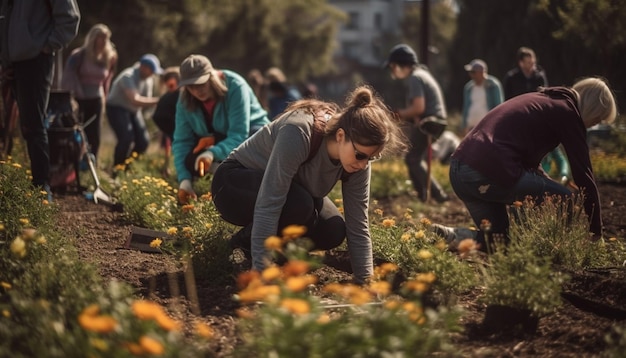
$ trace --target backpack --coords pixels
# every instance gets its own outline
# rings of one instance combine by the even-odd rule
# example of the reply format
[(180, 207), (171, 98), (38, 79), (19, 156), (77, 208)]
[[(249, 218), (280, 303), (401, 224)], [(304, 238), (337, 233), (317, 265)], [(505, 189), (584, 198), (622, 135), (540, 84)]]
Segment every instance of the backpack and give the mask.
[(83, 189), (80, 185), (79, 174), (81, 161), (87, 153), (87, 145), (86, 137), (72, 101), (71, 93), (69, 91), (53, 90), (50, 94), (47, 113), (45, 121), (48, 135), (50, 158), (50, 186), (53, 191), (66, 191), (70, 189), (74, 189), (80, 191)]

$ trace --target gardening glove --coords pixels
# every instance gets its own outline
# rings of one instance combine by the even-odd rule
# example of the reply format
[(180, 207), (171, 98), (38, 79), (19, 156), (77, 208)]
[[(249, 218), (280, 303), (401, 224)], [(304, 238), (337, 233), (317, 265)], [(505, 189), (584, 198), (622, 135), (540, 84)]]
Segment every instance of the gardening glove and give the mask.
[(193, 150), (193, 154), (196, 154), (203, 150), (207, 149), (211, 147), (215, 144), (215, 138), (212, 136), (207, 136), (209, 137), (204, 137), (199, 140), (197, 145), (196, 146)]
[(180, 204), (188, 204), (190, 199), (195, 199), (198, 197), (197, 196), (193, 189), (192, 185), (191, 180), (187, 179), (184, 179), (180, 184), (178, 192), (178, 199)]
[(206, 150), (206, 151), (202, 153), (197, 157), (195, 161), (194, 168), (199, 174), (200, 177), (203, 177), (209, 170), (212, 164), (213, 160), (214, 157), (212, 152), (208, 150)]

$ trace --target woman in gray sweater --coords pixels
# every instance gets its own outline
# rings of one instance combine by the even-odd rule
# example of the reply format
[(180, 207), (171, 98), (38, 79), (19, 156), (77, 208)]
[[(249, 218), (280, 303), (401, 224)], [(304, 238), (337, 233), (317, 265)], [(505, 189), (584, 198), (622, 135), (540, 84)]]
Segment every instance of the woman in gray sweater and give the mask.
[[(214, 176), (212, 190), (215, 204), (222, 217), (228, 222), (245, 227), (231, 238), (231, 247), (239, 247), (251, 253), (253, 269), (262, 270), (269, 261), (264, 246), (264, 239), (281, 232), (284, 227), (294, 224), (306, 226), (308, 230), (305, 236), (311, 239), (316, 250), (328, 250), (341, 244), (346, 237), (356, 282), (365, 282), (373, 272), (372, 244), (369, 229), (368, 211), (371, 168), (370, 161), (380, 158), (383, 153), (399, 152), (406, 149), (399, 129), (386, 105), (367, 87), (356, 88), (350, 95), (345, 109), (340, 109), (334, 104), (311, 99), (298, 101), (290, 105), (284, 113), (236, 148), (220, 166)], [(327, 195), (339, 180), (342, 180), (342, 190), (345, 218)]]

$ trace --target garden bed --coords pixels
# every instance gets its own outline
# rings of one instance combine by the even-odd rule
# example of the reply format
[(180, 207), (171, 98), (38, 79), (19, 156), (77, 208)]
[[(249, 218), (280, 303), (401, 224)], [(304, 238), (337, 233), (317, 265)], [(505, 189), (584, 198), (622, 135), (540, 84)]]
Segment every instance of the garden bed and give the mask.
[[(79, 195), (57, 195), (56, 200), (62, 210), (57, 225), (70, 237), (76, 237), (81, 259), (96, 264), (104, 278), (125, 281), (137, 288), (138, 292), (174, 309), (173, 314), (181, 320), (191, 321), (198, 313), (211, 323), (217, 335), (211, 346), (218, 356), (228, 356), (238, 342), (235, 311), (239, 305), (231, 297), (237, 291), (233, 284), (216, 285), (200, 278), (195, 279), (198, 302), (187, 299), (188, 287), (180, 265), (172, 256), (126, 249), (124, 245), (130, 231), (130, 225), (122, 221), (119, 213), (110, 211), (106, 206), (92, 204)], [(605, 313), (612, 309), (616, 312), (626, 309), (626, 276), (623, 268), (597, 268), (593, 270), (568, 273), (572, 278), (564, 289), (563, 305), (554, 314), (540, 318), (536, 333), (526, 334), (517, 332), (492, 332), (484, 328), (482, 324), (486, 307), (477, 300), (481, 292), (479, 287), (458, 297), (465, 311), (462, 321), (464, 331), (452, 338), (462, 356), (505, 356), (564, 357), (599, 356), (605, 347), (604, 337), (621, 316)], [(626, 187), (614, 184), (601, 184), (600, 189), (607, 237), (624, 238), (626, 229)], [(348, 258), (340, 253), (326, 257), (327, 265), (315, 271), (322, 283), (348, 280), (350, 276), (346, 271)], [(468, 217), (461, 202), (454, 200), (445, 204), (445, 210), (435, 210), (428, 217), (433, 221), (447, 224), (468, 223)], [(390, 207), (394, 203), (384, 203)]]

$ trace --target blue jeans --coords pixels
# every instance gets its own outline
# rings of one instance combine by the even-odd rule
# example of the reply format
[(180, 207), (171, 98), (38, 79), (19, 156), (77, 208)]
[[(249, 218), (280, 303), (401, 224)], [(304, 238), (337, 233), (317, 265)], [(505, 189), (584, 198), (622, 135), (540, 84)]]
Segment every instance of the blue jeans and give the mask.
[[(564, 186), (534, 171), (526, 171), (513, 187), (507, 188), (497, 184), (472, 168), (456, 159), (452, 159), (450, 165), (450, 182), (456, 194), (465, 204), (477, 228), (481, 227), (482, 220), (488, 220), (491, 224), (491, 234), (502, 234), (508, 242), (509, 215), (508, 206), (516, 201), (524, 201), (528, 195), (533, 197), (538, 205), (546, 195), (555, 195), (568, 196), (573, 193)], [(485, 243), (484, 233), (480, 231), (476, 240), (484, 247)]]
[(140, 111), (134, 112), (119, 106), (107, 104), (106, 109), (107, 116), (109, 123), (117, 138), (117, 144), (114, 151), (114, 165), (123, 164), (128, 157), (132, 154), (131, 150), (140, 154), (145, 152), (149, 144), (149, 135), (142, 115)]
[(21, 131), (26, 143), (31, 166), (33, 184), (42, 187), (48, 185), (50, 178), (50, 162), (49, 145), (45, 121), (51, 86), (54, 66), (54, 55), (41, 53), (36, 58), (12, 63), (13, 76), (12, 86), (19, 111), (19, 118)]

